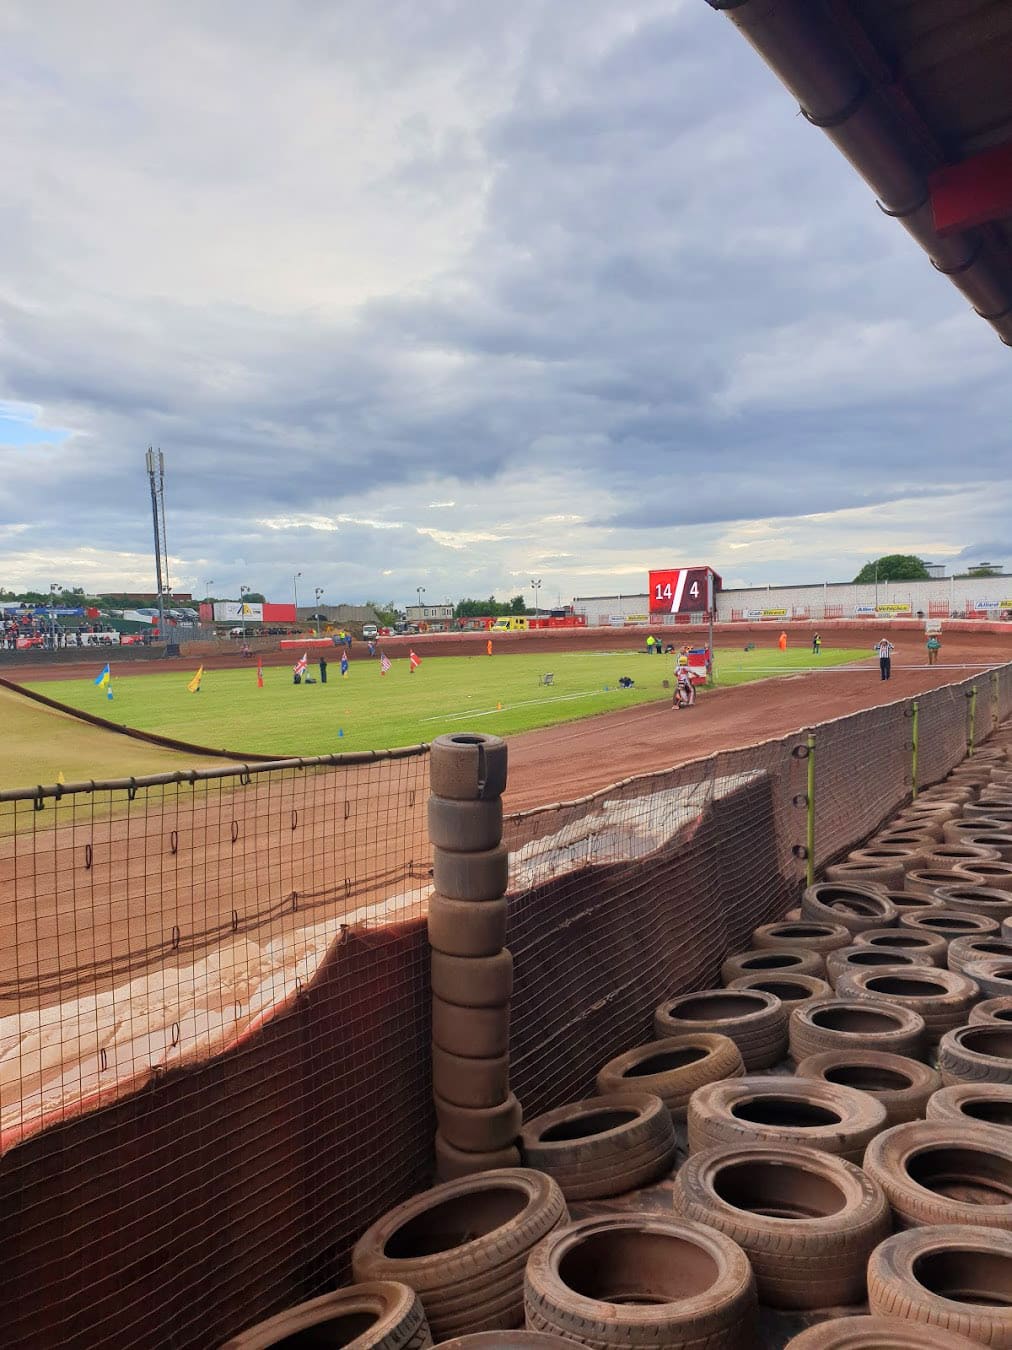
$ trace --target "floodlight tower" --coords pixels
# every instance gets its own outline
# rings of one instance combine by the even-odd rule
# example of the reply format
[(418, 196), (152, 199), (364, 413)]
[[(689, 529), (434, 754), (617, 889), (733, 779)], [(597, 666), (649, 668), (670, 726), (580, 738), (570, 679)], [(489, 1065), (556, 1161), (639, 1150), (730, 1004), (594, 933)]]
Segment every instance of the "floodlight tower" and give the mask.
[(159, 630), (161, 641), (167, 641), (167, 634), (165, 625), (164, 596), (169, 586), (164, 497), (164, 457), (160, 449), (156, 451), (149, 446), (146, 455), (146, 464), (149, 480), (152, 507), (157, 597), (159, 616)]

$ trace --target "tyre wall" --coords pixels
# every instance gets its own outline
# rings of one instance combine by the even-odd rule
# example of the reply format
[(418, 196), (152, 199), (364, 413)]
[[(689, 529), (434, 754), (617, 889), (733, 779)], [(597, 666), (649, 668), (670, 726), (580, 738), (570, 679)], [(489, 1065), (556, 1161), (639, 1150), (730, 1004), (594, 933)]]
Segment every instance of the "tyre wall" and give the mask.
[[(223, 768), (202, 779), (0, 795), (0, 952), (8, 953), (0, 981), (0, 1088), (0, 1229), (5, 1261), (4, 1345), (205, 1346), (345, 1278), (351, 1243), (376, 1216), (428, 1182), (434, 1129), (429, 1062), (429, 958), (424, 921), (429, 853), (423, 827), (428, 761), (418, 756), (372, 764)], [(603, 1061), (651, 1035), (651, 1010), (665, 997), (715, 983), (723, 956), (747, 946), (749, 932), (794, 904), (804, 868), (806, 760), (794, 756), (806, 733), (626, 781), (586, 799), (506, 818), (504, 836), (510, 851), (508, 943), (516, 963), (511, 1052), (513, 1086), (530, 1116), (587, 1094)], [(820, 861), (853, 846), (910, 793), (910, 705), (901, 703), (816, 727), (816, 850)], [(919, 697), (920, 783), (939, 778), (965, 755), (971, 706), (978, 740), (1012, 714), (1012, 668), (978, 679), (974, 706), (967, 681)]]

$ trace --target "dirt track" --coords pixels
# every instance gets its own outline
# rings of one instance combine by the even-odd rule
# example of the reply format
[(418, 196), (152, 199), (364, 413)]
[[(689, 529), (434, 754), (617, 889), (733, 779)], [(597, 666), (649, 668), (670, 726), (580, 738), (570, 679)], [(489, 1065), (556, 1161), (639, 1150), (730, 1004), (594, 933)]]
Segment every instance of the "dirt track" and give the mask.
[[(91, 799), (64, 804), (40, 821), (27, 812), (16, 838), (0, 841), (0, 1014), (15, 1005), (70, 997), (79, 969), (90, 989), (119, 982), (142, 963), (144, 952), (190, 963), (232, 931), (261, 941), (423, 884), (429, 858), (424, 823), (426, 773), (423, 759), (320, 774), (294, 772), (277, 781), (266, 775), (243, 788), (233, 779), (203, 794), (185, 786), (167, 790), (165, 800), (119, 802), (112, 813), (91, 815)], [(922, 639), (898, 637), (893, 679), (884, 685), (873, 662), (859, 669), (834, 668), (705, 694), (693, 710), (676, 713), (662, 702), (512, 737), (506, 810), (517, 811), (585, 795), (630, 775), (669, 767), (717, 750), (756, 743), (820, 721), (964, 679), (987, 664), (1012, 659), (1012, 641), (1003, 635), (944, 636), (944, 666), (922, 667)], [(558, 636), (520, 636), (508, 645), (527, 651), (545, 641), (560, 651)], [(869, 646), (868, 631), (833, 634), (834, 645)], [(627, 634), (605, 632), (593, 637), (607, 650)], [(162, 672), (173, 664), (159, 660), (151, 665)], [(20, 677), (40, 679), (38, 667)]]

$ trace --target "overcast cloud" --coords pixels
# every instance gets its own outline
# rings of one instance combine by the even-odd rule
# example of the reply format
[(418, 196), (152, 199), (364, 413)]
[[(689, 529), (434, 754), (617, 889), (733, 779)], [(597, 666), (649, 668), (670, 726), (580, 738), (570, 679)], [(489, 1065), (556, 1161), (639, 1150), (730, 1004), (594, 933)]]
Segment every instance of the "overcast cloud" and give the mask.
[(147, 589), (153, 584), (144, 450), (150, 441), (166, 453), (171, 578), (176, 588), (235, 595), (241, 582), (285, 600), (296, 570), (331, 601), (513, 593), (540, 575), (543, 599), (644, 589), (647, 567), (706, 561), (739, 583), (846, 579), (875, 554), (911, 550), (937, 561), (1011, 560), (1007, 428), (1012, 422), (1012, 357), (901, 231), (726, 22), (700, 0), (385, 0), (219, 0), (213, 7), (194, 0), (9, 0), (0, 11), (5, 70), (0, 102), (0, 585)]

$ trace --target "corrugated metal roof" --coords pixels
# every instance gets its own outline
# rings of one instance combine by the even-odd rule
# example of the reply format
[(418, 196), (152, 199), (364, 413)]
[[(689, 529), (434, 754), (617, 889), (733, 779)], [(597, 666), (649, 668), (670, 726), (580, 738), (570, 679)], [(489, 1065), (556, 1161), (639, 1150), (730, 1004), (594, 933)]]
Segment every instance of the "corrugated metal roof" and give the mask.
[(1001, 219), (940, 237), (934, 229), (927, 179), (936, 171), (1012, 141), (1012, 0), (777, 0), (707, 0), (713, 9), (723, 10), (798, 99), (806, 116), (829, 136), (873, 188), (883, 208), (896, 216), (1008, 345), (1012, 343), (1012, 218)]

